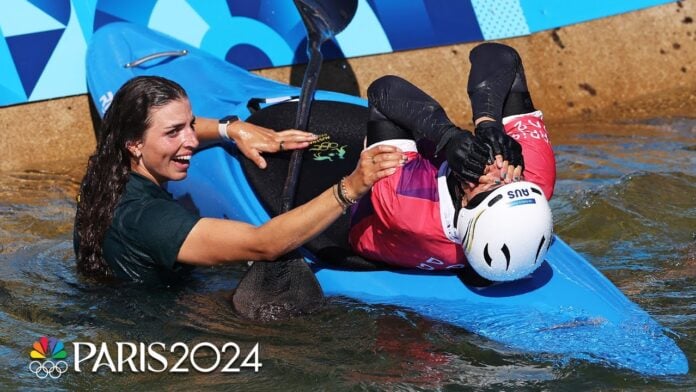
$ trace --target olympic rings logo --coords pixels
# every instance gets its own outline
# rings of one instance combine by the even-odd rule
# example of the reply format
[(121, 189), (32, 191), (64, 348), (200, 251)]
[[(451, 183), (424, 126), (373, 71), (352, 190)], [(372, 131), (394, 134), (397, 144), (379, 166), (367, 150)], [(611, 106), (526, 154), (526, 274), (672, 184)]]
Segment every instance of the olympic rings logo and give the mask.
[(61, 377), (63, 373), (67, 372), (69, 365), (64, 361), (58, 361), (54, 363), (53, 361), (49, 360), (44, 361), (43, 363), (35, 360), (29, 363), (29, 370), (35, 374), (38, 378), (43, 379), (49, 377), (53, 379), (57, 379)]

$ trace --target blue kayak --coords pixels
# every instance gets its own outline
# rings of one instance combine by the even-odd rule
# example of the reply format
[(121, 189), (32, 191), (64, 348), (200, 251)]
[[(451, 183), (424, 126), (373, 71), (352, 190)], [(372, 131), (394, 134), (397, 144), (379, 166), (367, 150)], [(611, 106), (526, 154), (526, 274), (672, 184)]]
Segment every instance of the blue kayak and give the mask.
[[(586, 260), (556, 236), (542, 266), (532, 276), (518, 281), (481, 287), (467, 283), (456, 274), (401, 270), (355, 271), (332, 267), (308, 254), (308, 259), (326, 295), (349, 297), (368, 304), (392, 305), (411, 310), (431, 319), (455, 325), (500, 343), (508, 349), (534, 353), (548, 353), (566, 359), (580, 359), (650, 375), (687, 374), (688, 364), (685, 355), (659, 324), (628, 298)], [(299, 95), (299, 89), (255, 75), (172, 38), (136, 25), (125, 23), (113, 23), (103, 27), (94, 34), (87, 53), (88, 89), (101, 115), (118, 88), (133, 76), (158, 75), (177, 81), (186, 89), (196, 115), (217, 118), (234, 113), (244, 119), (250, 115), (249, 98), (279, 98)], [(235, 219), (259, 225), (269, 219), (269, 212), (259, 200), (243, 171), (242, 156), (232, 146), (216, 146), (196, 152), (186, 180), (169, 184), (168, 189), (175, 196), (192, 202), (202, 216)], [(318, 91), (315, 99), (365, 106), (366, 102), (362, 98), (326, 91)], [(142, 63), (134, 61), (145, 58)]]

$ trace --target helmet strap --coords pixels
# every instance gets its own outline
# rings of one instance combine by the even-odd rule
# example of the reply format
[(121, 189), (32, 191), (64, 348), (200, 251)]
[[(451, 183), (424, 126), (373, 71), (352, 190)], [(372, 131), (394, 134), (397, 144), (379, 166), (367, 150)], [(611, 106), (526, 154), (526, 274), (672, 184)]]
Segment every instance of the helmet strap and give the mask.
[(446, 178), (449, 193), (452, 199), (453, 204), (455, 211), (453, 223), (456, 227), (459, 214), (459, 212), (462, 207), (462, 201), (465, 196), (464, 192), (461, 185), (461, 180), (451, 171)]

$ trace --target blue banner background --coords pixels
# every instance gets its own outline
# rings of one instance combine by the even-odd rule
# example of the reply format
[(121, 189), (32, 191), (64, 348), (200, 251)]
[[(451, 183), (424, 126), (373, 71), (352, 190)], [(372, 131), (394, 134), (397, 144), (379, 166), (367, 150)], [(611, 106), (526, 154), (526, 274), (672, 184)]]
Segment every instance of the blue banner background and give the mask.
[[(129, 21), (160, 31), (247, 69), (267, 68), (306, 62), (305, 31), (299, 15), (291, 0), (4, 0), (0, 12), (0, 106), (85, 93), (85, 52), (92, 33), (103, 25), (117, 21)], [(352, 57), (457, 43), (499, 39), (523, 35), (660, 4), (672, 2), (667, 0), (560, 1), (521, 0), (359, 0), (358, 11), (351, 25), (334, 39), (334, 45), (324, 45), (325, 58)]]

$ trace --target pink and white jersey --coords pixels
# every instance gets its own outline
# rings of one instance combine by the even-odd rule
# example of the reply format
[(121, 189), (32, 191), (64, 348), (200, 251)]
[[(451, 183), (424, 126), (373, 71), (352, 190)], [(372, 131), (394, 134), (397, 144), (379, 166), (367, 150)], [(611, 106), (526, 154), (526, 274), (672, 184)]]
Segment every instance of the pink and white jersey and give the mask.
[[(412, 141), (399, 140), (378, 143), (398, 145), (407, 155), (409, 161), (392, 175), (377, 182), (372, 189), (352, 210), (349, 242), (357, 253), (369, 259), (380, 260), (395, 266), (428, 270), (442, 270), (465, 267), (466, 260), (453, 223), (456, 212), (446, 182), (446, 177), (448, 170), (446, 162), (438, 168), (428, 159), (417, 152), (416, 143)], [(541, 111), (508, 117), (503, 120), (506, 132), (521, 144), (525, 165), (524, 179), (541, 186), (548, 199), (552, 196), (555, 179), (555, 161)]]
[(554, 189), (556, 177), (556, 172), (555, 159), (553, 151), (543, 119), (543, 114), (540, 110), (531, 113), (505, 117), (503, 122), (506, 133), (516, 140), (522, 147), (522, 152), (524, 160), (524, 179), (541, 187), (547, 199), (552, 197)]

